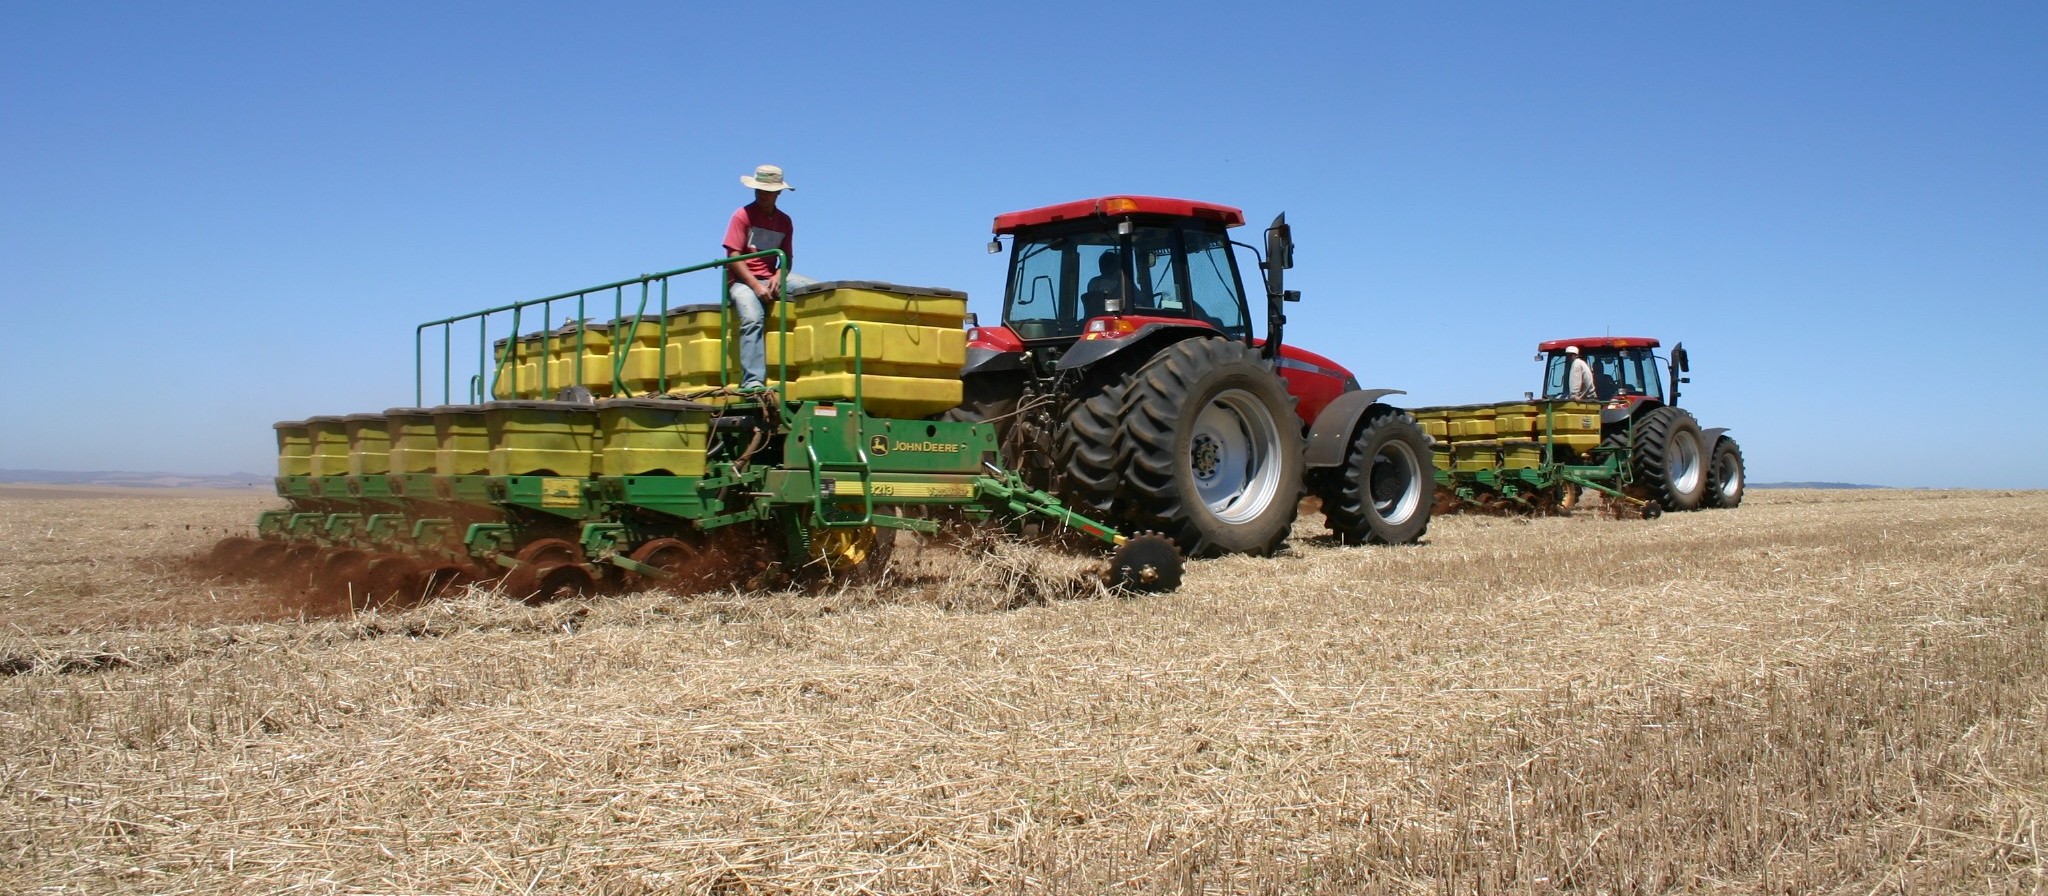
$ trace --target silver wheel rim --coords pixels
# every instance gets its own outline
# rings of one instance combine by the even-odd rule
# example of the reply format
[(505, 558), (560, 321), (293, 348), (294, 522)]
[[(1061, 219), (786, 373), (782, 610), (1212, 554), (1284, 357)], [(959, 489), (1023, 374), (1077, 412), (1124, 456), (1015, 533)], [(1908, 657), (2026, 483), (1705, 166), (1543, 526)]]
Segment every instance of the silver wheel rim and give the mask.
[(1718, 495), (1725, 499), (1732, 499), (1742, 489), (1742, 469), (1732, 453), (1721, 454), (1717, 464), (1717, 478), (1719, 482)]
[(1700, 489), (1702, 469), (1698, 437), (1690, 432), (1682, 432), (1671, 438), (1669, 465), (1671, 489), (1678, 494), (1691, 494)]
[(1225, 523), (1240, 524), (1255, 519), (1269, 507), (1280, 490), (1279, 437), (1277, 425), (1263, 403), (1248, 391), (1233, 389), (1218, 394), (1198, 412), (1191, 431), (1188, 454), (1189, 471), (1198, 495), (1210, 512)]
[[(1368, 501), (1377, 517), (1391, 524), (1400, 525), (1409, 520), (1422, 505), (1424, 498), (1423, 478), (1420, 474), (1421, 465), (1418, 456), (1407, 442), (1391, 441), (1383, 445), (1373, 459), (1372, 467), (1368, 472), (1366, 485)], [(1429, 481), (1432, 491), (1435, 483), (1432, 476)]]

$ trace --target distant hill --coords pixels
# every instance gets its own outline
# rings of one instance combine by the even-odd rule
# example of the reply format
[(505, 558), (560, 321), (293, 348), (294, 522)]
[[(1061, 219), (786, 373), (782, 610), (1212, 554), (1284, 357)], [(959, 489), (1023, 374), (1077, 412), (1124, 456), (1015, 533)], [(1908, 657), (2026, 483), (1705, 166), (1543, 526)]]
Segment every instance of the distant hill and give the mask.
[(27, 483), (57, 485), (89, 485), (140, 488), (268, 488), (274, 483), (271, 477), (245, 473), (218, 475), (151, 472), (18, 470), (0, 469), (0, 483)]
[(1833, 482), (1812, 481), (1808, 482), (1749, 482), (1745, 487), (1753, 489), (1868, 489), (1891, 488), (1889, 486)]

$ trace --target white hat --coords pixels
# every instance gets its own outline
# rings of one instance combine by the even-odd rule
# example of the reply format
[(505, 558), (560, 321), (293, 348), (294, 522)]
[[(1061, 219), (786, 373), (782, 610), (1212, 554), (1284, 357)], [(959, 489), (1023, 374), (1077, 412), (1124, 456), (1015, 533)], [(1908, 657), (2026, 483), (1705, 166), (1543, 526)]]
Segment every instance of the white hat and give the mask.
[(1563, 351), (1568, 355), (1577, 355), (1581, 353), (1579, 347), (1574, 345), (1575, 346), (1567, 346)]
[(795, 189), (785, 182), (782, 169), (772, 165), (762, 165), (757, 167), (752, 177), (742, 175), (740, 179), (742, 184), (754, 189), (775, 192)]

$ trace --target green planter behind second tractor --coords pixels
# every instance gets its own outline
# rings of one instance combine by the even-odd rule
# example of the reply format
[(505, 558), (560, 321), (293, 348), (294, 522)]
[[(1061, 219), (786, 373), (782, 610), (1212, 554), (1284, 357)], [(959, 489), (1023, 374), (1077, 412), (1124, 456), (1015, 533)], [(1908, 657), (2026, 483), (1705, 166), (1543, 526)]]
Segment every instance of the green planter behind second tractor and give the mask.
[[(1551, 340), (1538, 345), (1538, 358), (1546, 363), (1542, 391), (1517, 402), (1420, 408), (1411, 412), (1433, 439), (1432, 452), (1438, 488), (1438, 512), (1474, 509), (1502, 512), (1554, 513), (1572, 508), (1584, 489), (1603, 493), (1613, 507), (1637, 510), (1647, 519), (1671, 511), (1737, 507), (1742, 500), (1745, 476), (1741, 449), (1725, 428), (1704, 429), (1678, 404), (1680, 384), (1688, 382), (1689, 360), (1682, 343), (1673, 346), (1668, 359), (1658, 356), (1656, 338), (1602, 336)], [(1569, 349), (1577, 347), (1594, 372), (1597, 400), (1572, 400), (1568, 396)]]

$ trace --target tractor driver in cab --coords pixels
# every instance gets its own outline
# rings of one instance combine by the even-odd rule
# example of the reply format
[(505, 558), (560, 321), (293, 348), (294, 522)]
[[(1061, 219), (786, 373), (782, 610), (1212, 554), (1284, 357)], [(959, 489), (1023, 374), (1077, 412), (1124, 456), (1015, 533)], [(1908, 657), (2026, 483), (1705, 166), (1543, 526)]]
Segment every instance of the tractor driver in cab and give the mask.
[(1564, 350), (1569, 359), (1568, 378), (1568, 397), (1573, 400), (1598, 401), (1598, 395), (1594, 373), (1589, 363), (1583, 358), (1580, 348), (1575, 346), (1567, 346)]
[(1107, 313), (1112, 299), (1120, 311), (1131, 311), (1136, 291), (1123, 265), (1121, 253), (1115, 250), (1107, 250), (1098, 257), (1099, 274), (1088, 281), (1083, 296), (1084, 317), (1093, 317)]

